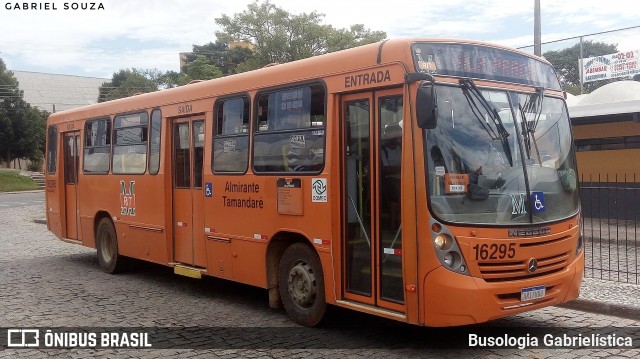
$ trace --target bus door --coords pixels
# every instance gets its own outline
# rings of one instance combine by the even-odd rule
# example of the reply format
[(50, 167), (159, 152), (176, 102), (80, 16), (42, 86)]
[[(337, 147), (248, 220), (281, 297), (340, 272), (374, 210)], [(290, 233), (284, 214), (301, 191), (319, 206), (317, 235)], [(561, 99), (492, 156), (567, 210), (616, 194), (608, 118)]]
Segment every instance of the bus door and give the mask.
[(173, 195), (173, 235), (174, 261), (193, 266), (206, 267), (203, 207), (203, 174), (204, 152), (204, 118), (182, 118), (172, 121), (172, 139), (173, 183), (172, 187)]
[(80, 132), (76, 131), (63, 134), (64, 169), (65, 197), (65, 218), (66, 233), (65, 237), (69, 239), (78, 239), (78, 206), (77, 189), (80, 146)]
[(342, 259), (343, 273), (343, 291), (345, 299), (400, 312), (405, 312), (402, 261), (402, 225), (400, 211), (400, 172), (402, 121), (402, 89), (346, 95), (341, 100), (342, 161), (343, 251)]

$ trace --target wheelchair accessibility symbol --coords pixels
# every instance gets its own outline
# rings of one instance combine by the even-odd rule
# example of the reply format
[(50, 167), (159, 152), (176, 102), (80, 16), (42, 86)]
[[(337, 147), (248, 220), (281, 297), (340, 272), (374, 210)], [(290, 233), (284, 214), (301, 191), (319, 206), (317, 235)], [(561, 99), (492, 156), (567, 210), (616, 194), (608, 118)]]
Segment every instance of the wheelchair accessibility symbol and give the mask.
[(545, 207), (544, 194), (543, 192), (532, 192), (531, 195), (532, 211), (535, 212), (543, 212), (545, 211)]
[(212, 197), (212, 183), (208, 182), (206, 183), (205, 184), (205, 197)]

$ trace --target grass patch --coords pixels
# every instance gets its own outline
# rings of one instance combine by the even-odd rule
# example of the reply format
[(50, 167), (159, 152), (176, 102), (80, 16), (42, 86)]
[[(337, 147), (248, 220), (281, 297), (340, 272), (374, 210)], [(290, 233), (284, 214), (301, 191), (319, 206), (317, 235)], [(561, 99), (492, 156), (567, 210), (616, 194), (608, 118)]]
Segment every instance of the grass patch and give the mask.
[(15, 191), (34, 190), (39, 189), (38, 185), (34, 182), (32, 178), (20, 175), (19, 172), (9, 171), (0, 171), (0, 192), (10, 192)]

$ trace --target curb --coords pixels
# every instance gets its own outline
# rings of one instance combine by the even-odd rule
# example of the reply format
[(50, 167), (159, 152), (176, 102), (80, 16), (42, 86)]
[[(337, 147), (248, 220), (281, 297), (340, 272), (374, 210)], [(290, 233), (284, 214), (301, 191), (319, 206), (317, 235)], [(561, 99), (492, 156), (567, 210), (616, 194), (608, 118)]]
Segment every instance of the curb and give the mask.
[(615, 304), (586, 299), (579, 299), (556, 306), (558, 307), (593, 313), (600, 314), (604, 314), (631, 320), (638, 320), (640, 317), (640, 307), (631, 306), (619, 304)]
[(28, 190), (22, 191), (4, 192), (0, 192), (0, 195), (5, 194), (16, 194), (33, 193), (38, 193), (46, 191), (43, 189), (39, 189), (37, 190)]

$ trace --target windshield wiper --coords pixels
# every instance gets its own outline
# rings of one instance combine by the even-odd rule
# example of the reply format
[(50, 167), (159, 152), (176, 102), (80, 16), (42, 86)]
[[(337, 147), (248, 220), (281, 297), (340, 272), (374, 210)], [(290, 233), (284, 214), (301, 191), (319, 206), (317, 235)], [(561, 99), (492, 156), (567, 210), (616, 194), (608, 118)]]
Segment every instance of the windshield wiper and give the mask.
[[(474, 114), (492, 140), (496, 140), (500, 139), (503, 149), (511, 167), (513, 167), (513, 160), (508, 139), (509, 135), (496, 108), (489, 103), (479, 90), (471, 79), (460, 79), (462, 90)], [(482, 115), (482, 111), (476, 102), (476, 99), (488, 115), (497, 130), (497, 134), (492, 127), (486, 125)]]
[[(544, 88), (537, 88), (536, 94), (531, 96), (525, 104), (524, 107), (519, 103), (519, 109), (522, 120), (522, 125), (523, 133), (527, 135), (524, 140), (528, 160), (531, 158), (530, 151), (531, 153), (531, 142), (534, 145), (538, 162), (542, 167), (542, 163), (535, 135), (535, 131), (537, 127), (541, 114), (543, 106), (542, 107), (544, 96)], [(535, 117), (530, 123), (526, 117), (526, 113), (525, 109), (532, 113), (535, 102), (538, 104)]]

